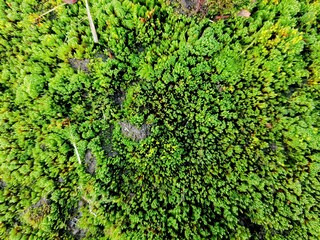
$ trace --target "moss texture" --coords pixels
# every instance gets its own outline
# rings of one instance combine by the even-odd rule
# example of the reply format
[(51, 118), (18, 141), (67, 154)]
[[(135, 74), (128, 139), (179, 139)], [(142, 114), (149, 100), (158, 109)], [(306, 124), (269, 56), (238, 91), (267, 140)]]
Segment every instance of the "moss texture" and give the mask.
[[(93, 44), (84, 4), (81, 0), (72, 5), (65, 5), (38, 20), (39, 15), (62, 2), (55, 1), (15, 0), (9, 1), (0, 0), (0, 238), (5, 239), (319, 239), (320, 167), (320, 84), (320, 2), (289, 0), (225, 1), (226, 9), (223, 2), (201, 2), (201, 11), (194, 8), (180, 11), (177, 4), (160, 1), (99, 0), (90, 2), (92, 15), (99, 35), (99, 44)], [(251, 13), (250, 17), (237, 16), (244, 9)]]

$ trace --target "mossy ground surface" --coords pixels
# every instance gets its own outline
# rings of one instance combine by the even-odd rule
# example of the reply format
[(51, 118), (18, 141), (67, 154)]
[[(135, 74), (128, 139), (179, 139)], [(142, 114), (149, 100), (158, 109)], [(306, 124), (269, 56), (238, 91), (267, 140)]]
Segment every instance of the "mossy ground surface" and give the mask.
[[(89, 1), (100, 43), (93, 43), (84, 2), (63, 6), (38, 20), (39, 15), (58, 5), (62, 1), (0, 0), (0, 227), (0, 239), (320, 239), (320, 200), (320, 85), (320, 1), (274, 0), (240, 1), (141, 1), (135, 0)], [(240, 10), (246, 10), (251, 16), (239, 16)]]

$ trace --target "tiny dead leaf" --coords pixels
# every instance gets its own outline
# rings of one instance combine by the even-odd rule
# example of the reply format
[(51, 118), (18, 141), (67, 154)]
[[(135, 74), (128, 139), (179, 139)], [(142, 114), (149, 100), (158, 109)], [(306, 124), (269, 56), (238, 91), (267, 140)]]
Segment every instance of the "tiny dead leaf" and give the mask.
[(266, 123), (265, 125), (268, 129), (272, 129), (272, 127), (273, 127), (271, 123)]
[(238, 16), (245, 17), (245, 18), (249, 18), (251, 15), (251, 13), (247, 10), (244, 9), (242, 10), (238, 13)]
[(69, 4), (73, 4), (77, 2), (77, 0), (64, 0), (65, 3)]
[(217, 20), (226, 19), (230, 17), (229, 15), (218, 15), (220, 16), (215, 16), (215, 20)]

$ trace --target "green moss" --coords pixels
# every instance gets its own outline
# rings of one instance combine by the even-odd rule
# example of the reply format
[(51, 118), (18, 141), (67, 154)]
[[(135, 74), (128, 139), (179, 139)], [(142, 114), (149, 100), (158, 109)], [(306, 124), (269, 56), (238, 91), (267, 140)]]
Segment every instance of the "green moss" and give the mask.
[[(319, 239), (319, 179), (320, 161), (319, 106), (320, 38), (318, 33), (320, 5), (317, 1), (260, 1), (249, 3), (242, 1), (216, 2), (222, 10), (212, 7), (207, 16), (188, 16), (177, 12), (176, 6), (168, 6), (164, 1), (91, 1), (91, 11), (99, 36), (99, 44), (93, 44), (84, 4), (80, 1), (73, 5), (66, 5), (38, 21), (33, 21), (41, 14), (56, 5), (51, 1), (44, 3), (28, 0), (0, 2), (0, 200), (0, 236), (5, 239), (33, 238), (38, 239), (74, 239), (82, 237), (88, 239)], [(238, 11), (245, 8), (251, 12), (251, 18), (237, 16)], [(228, 18), (212, 18), (218, 14), (229, 14)], [(94, 160), (94, 169), (87, 170), (89, 162)]]

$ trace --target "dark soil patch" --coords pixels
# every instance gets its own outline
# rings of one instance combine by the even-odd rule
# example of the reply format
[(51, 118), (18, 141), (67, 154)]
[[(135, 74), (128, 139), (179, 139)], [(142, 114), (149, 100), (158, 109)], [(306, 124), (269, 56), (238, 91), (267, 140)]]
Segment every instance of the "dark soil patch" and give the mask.
[(94, 155), (92, 154), (91, 150), (88, 150), (85, 155), (85, 158), (86, 170), (89, 174), (93, 175), (95, 173), (96, 169), (96, 159)]
[(118, 152), (113, 149), (112, 142), (112, 135), (114, 127), (112, 126), (106, 131), (104, 131), (100, 133), (101, 137), (102, 145), (103, 150), (104, 150), (108, 157), (114, 157), (119, 154), (118, 153)]
[(5, 182), (2, 180), (0, 180), (0, 190), (2, 190), (7, 186), (6, 182)]
[(41, 198), (37, 203), (32, 206), (34, 208), (39, 208), (43, 206), (46, 206), (50, 204), (50, 200), (49, 200), (45, 198)]
[(239, 224), (249, 229), (250, 232), (253, 237), (254, 235), (254, 239), (264, 240), (265, 239), (265, 235), (266, 233), (264, 227), (260, 225), (253, 223), (250, 218), (244, 215), (242, 216), (241, 216), (239, 220)]
[(116, 104), (116, 105), (120, 106), (121, 109), (123, 105), (124, 100), (125, 102), (126, 96), (126, 92), (124, 91), (120, 91), (122, 90), (118, 91), (114, 94), (112, 98), (113, 98), (113, 99)]
[(81, 199), (78, 203), (78, 206), (72, 210), (71, 215), (72, 213), (72, 217), (67, 223), (69, 234), (70, 234), (76, 239), (82, 239), (86, 237), (87, 230), (79, 228), (78, 225), (78, 223), (83, 214), (82, 213), (80, 210), (80, 208), (86, 205), (86, 203), (85, 201)]
[(88, 69), (89, 59), (80, 59), (70, 58), (69, 61), (70, 64), (73, 69), (79, 71), (77, 70), (81, 70), (85, 72), (85, 73), (89, 73), (89, 67)]
[(67, 223), (67, 225), (71, 235), (73, 235), (75, 239), (81, 239), (85, 237), (86, 235), (86, 230), (80, 229), (77, 225), (79, 220), (82, 216), (82, 214), (81, 212), (77, 212), (74, 217), (70, 219)]
[(109, 57), (106, 55), (102, 53), (98, 53), (94, 56), (97, 58), (99, 58), (104, 62), (106, 62)]
[(175, 6), (176, 6), (176, 11), (181, 14), (192, 15), (199, 13), (206, 14), (207, 10), (207, 0), (171, 0), (171, 4)]
[(142, 140), (146, 138), (150, 135), (150, 131), (151, 125), (145, 124), (142, 125), (141, 128), (139, 128), (127, 122), (120, 122), (121, 130), (122, 134), (127, 137), (133, 140), (138, 141)]

